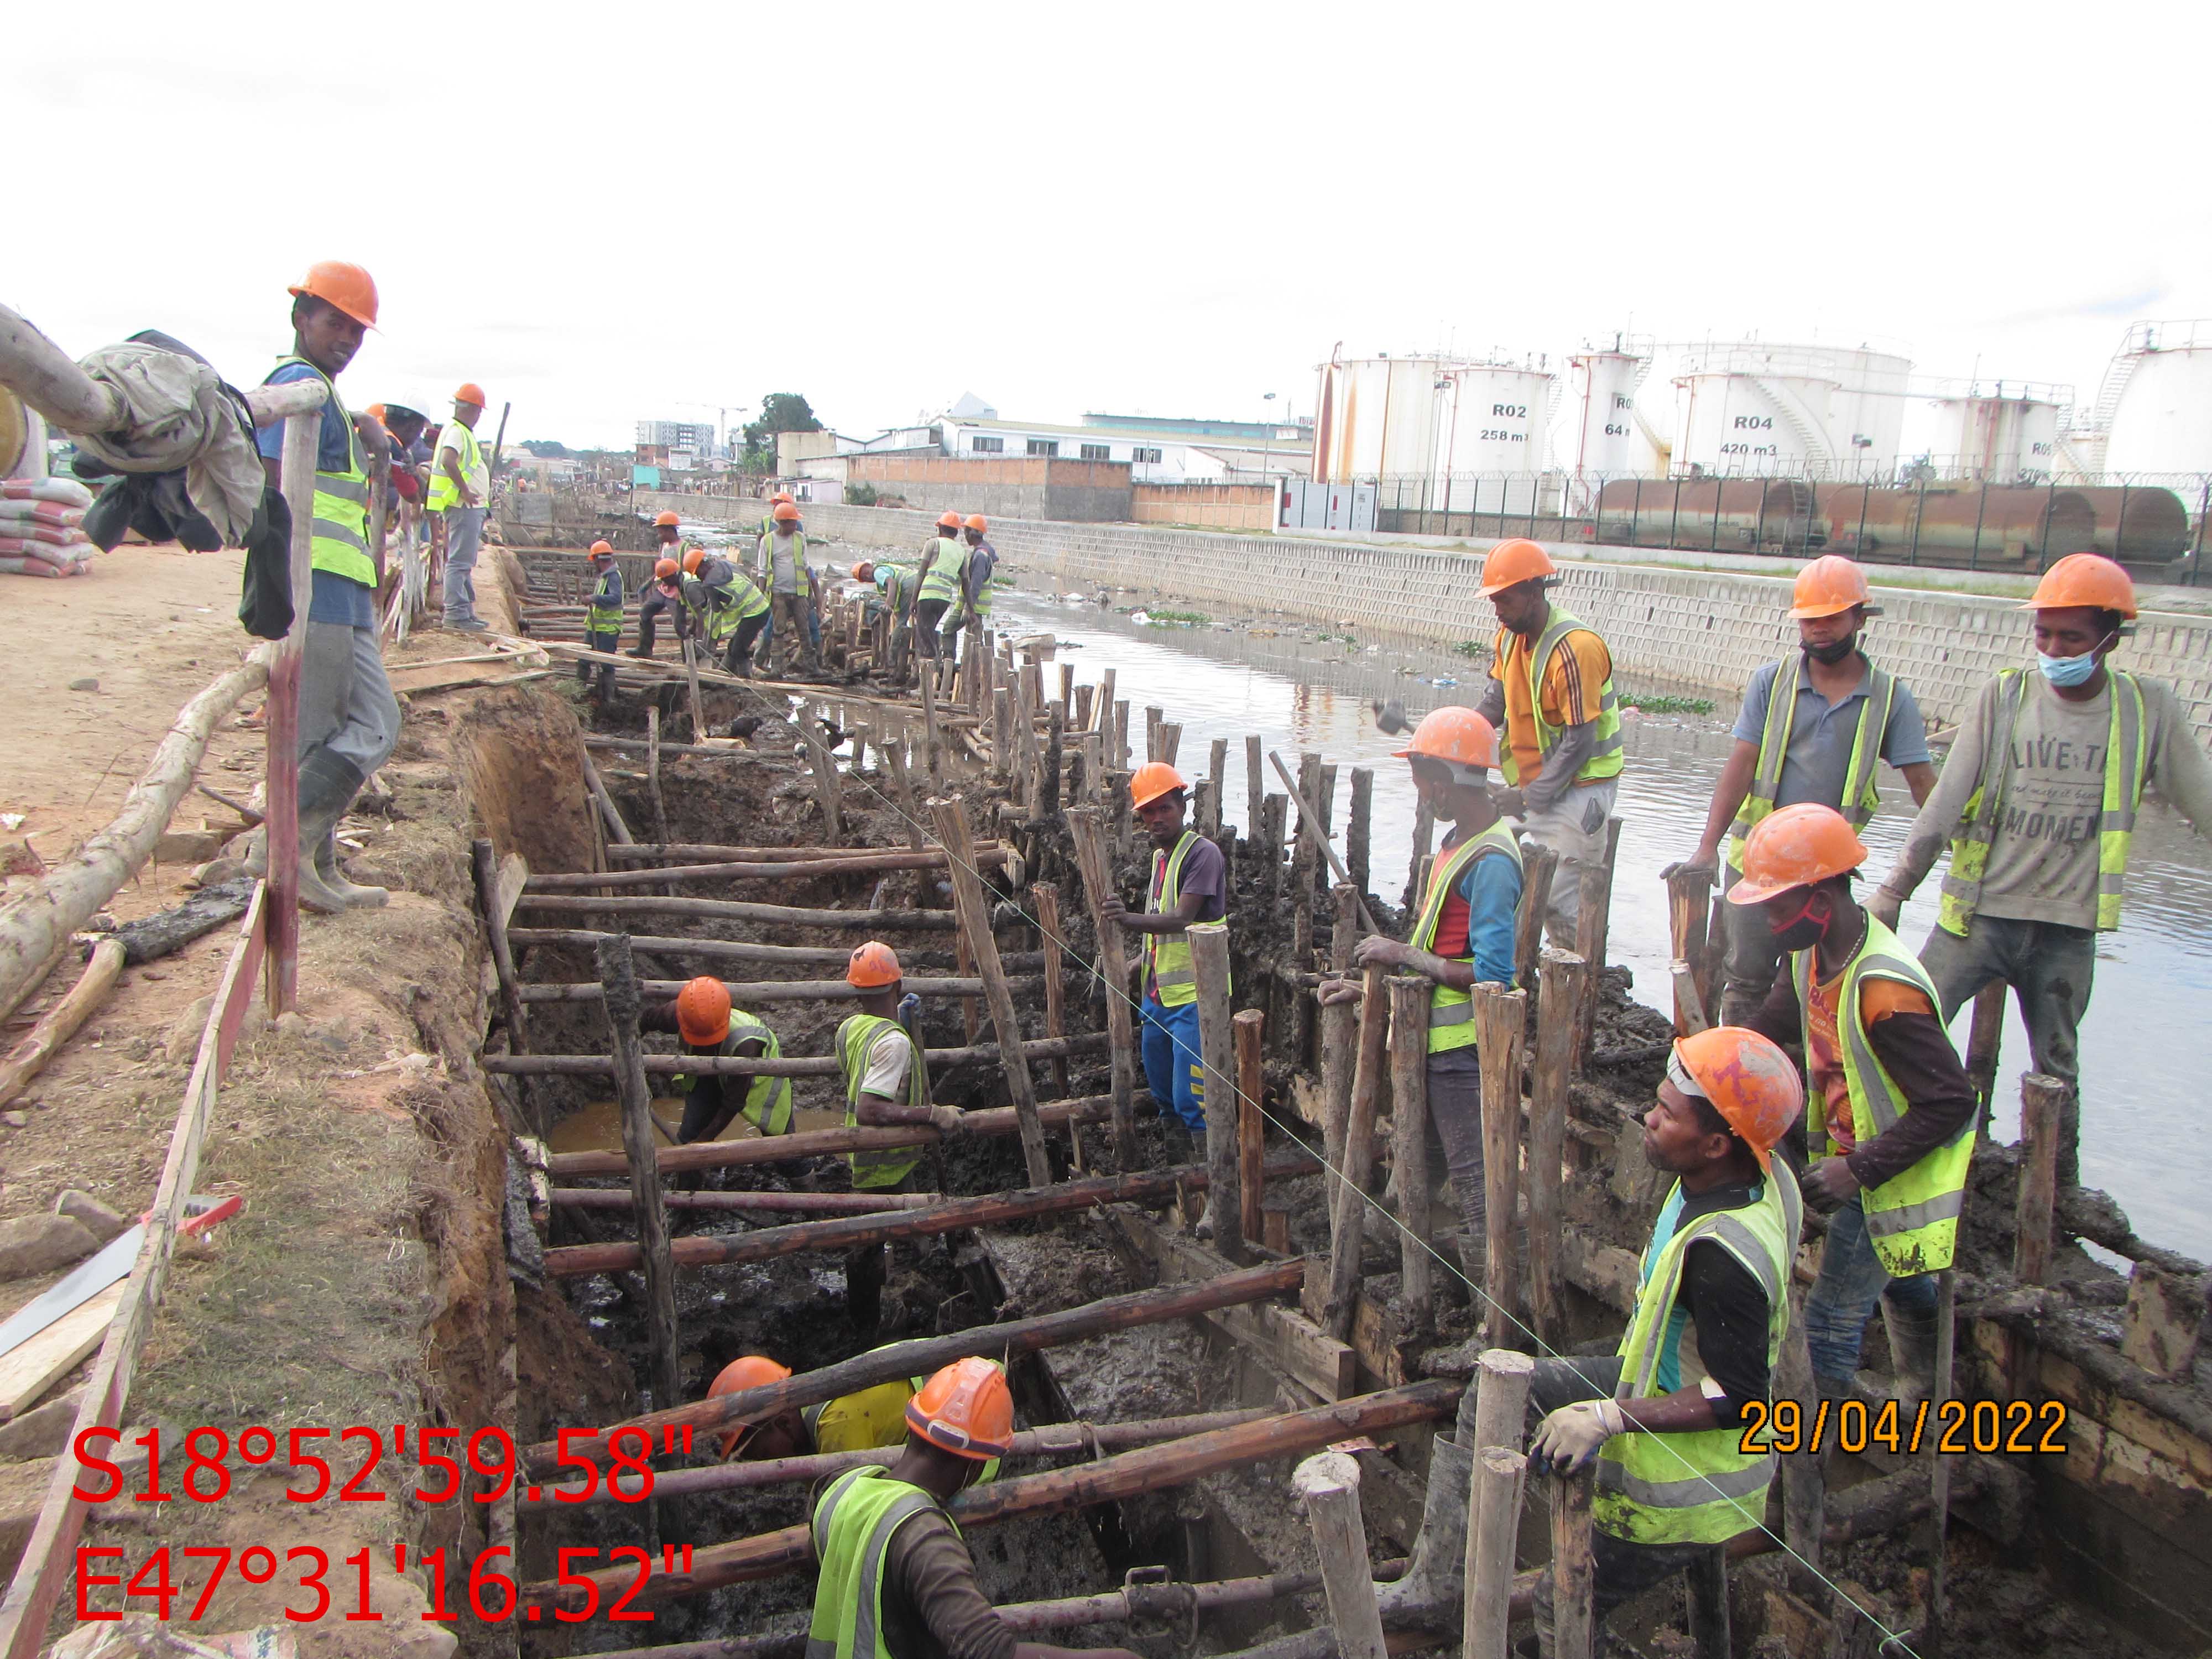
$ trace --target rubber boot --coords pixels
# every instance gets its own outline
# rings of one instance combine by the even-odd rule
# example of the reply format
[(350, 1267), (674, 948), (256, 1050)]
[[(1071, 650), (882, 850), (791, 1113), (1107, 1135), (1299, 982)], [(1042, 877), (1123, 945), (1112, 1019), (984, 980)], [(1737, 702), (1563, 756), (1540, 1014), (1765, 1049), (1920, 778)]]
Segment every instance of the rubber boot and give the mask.
[(1433, 1441), (1424, 1511), (1407, 1572), (1399, 1581), (1375, 1585), (1385, 1626), (1415, 1626), (1437, 1632), (1455, 1633), (1462, 1620), (1473, 1449), (1441, 1435)]
[(319, 746), (301, 759), (299, 775), (299, 870), (300, 901), (301, 908), (323, 914), (335, 914), (352, 907), (344, 895), (326, 884), (317, 869), (318, 854), (366, 779), (358, 766), (332, 753), (327, 747)]
[(337, 860), (334, 836), (326, 835), (319, 844), (314, 863), (315, 872), (325, 886), (344, 900), (349, 908), (381, 908), (388, 902), (388, 890), (379, 886), (358, 884), (347, 878)]
[(1936, 1379), (1936, 1322), (1932, 1313), (1923, 1314), (1899, 1309), (1893, 1299), (1884, 1297), (1883, 1319), (1887, 1332), (1894, 1374), (1893, 1387), (1901, 1413), (1913, 1413), (1932, 1392)]

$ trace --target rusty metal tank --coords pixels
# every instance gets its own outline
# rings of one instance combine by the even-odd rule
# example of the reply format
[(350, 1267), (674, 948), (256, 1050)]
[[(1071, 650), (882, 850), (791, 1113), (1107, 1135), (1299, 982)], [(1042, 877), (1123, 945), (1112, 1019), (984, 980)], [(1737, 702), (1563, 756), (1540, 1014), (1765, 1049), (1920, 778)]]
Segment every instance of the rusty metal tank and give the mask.
[(2081, 489), (1999, 486), (1960, 482), (1907, 487), (1832, 484), (1816, 486), (1816, 517), (1826, 550), (1873, 562), (2014, 564), (2039, 568), (2069, 552), (2092, 550), (2095, 538), (2095, 511)]
[(1814, 532), (1814, 488), (1802, 480), (1749, 477), (1698, 477), (1677, 479), (1620, 479), (1605, 483), (1598, 502), (1598, 541), (1615, 544), (1686, 549), (1714, 548), (1735, 551), (1802, 550)]
[(2187, 508), (2174, 490), (2160, 486), (2099, 486), (2081, 488), (2076, 493), (2088, 501), (2096, 518), (2094, 550), (2130, 564), (2165, 563), (2182, 556), (2192, 544)]

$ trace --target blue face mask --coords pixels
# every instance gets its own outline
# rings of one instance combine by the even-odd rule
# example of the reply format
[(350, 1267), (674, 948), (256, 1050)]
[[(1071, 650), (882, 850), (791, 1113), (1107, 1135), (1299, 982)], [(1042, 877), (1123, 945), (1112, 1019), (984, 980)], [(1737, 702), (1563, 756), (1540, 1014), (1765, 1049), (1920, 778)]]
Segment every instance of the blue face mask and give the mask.
[(2038, 653), (2039, 666), (2045, 678), (2054, 686), (2069, 688), (2083, 684), (2094, 675), (2098, 666), (2096, 647), (2090, 652), (2075, 657), (2054, 657)]

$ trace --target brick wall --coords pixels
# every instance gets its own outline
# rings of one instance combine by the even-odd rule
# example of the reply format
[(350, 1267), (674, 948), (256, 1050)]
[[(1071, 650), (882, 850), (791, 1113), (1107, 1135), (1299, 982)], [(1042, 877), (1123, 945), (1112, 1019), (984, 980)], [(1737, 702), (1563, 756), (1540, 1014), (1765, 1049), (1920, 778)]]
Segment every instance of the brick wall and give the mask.
[[(1237, 615), (1264, 609), (1427, 645), (1495, 637), (1494, 611), (1478, 594), (1480, 555), (1401, 546), (1236, 535), (1146, 526), (1008, 520), (993, 523), (990, 539), (1015, 574), (1078, 586), (1115, 586)], [(1581, 562), (1565, 563), (1556, 599), (1605, 636), (1624, 677), (1638, 684), (1741, 690), (1755, 668), (1792, 647), (1796, 629), (1786, 615), (1790, 583), (1786, 577)], [(1881, 587), (1879, 570), (1873, 574), (1884, 614), (1871, 624), (1872, 647), (1884, 665), (1907, 680), (1925, 710), (1947, 722), (1961, 719), (1981, 685), (1998, 669), (2032, 662), (2023, 617), (2009, 598)], [(2151, 612), (2120, 654), (2125, 665), (2171, 683), (2203, 738), (2212, 739), (2212, 619)], [(933, 514), (815, 504), (806, 509), (810, 532), (866, 547), (908, 547), (927, 535)], [(729, 504), (704, 498), (668, 498), (681, 509), (709, 517)]]

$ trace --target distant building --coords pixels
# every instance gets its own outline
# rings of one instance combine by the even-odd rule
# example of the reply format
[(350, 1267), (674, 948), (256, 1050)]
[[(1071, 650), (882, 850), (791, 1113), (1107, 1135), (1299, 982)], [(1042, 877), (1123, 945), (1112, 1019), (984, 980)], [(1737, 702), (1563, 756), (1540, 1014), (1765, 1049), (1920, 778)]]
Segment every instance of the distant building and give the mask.
[(641, 447), (653, 447), (674, 452), (688, 452), (693, 454), (713, 454), (717, 449), (716, 428), (710, 423), (640, 420), (636, 424), (636, 441)]
[(1179, 417), (1085, 413), (1084, 426), (1182, 438), (1249, 441), (1249, 446), (1290, 445), (1310, 449), (1314, 422), (1310, 416), (1284, 422), (1245, 421), (1198, 417)]
[(1172, 432), (1159, 426), (1132, 427), (1099, 423), (1110, 417), (1090, 416), (1079, 426), (1018, 422), (948, 411), (932, 421), (889, 429), (860, 447), (861, 453), (923, 452), (963, 459), (1042, 459), (1128, 463), (1134, 483), (1144, 483), (1255, 482), (1269, 477), (1305, 477), (1309, 469), (1312, 435), (1294, 425), (1273, 427), (1255, 422), (1203, 422), (1190, 424), (1243, 428), (1216, 436)]

